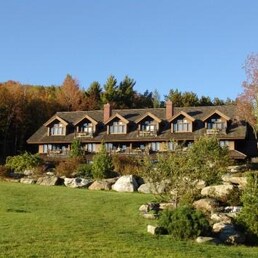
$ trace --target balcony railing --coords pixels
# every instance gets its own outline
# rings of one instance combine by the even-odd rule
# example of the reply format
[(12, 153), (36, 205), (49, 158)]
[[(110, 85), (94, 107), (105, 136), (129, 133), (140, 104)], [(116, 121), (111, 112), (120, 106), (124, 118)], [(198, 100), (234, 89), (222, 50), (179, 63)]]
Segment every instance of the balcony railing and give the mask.
[(212, 129), (206, 129), (206, 134), (209, 135), (224, 134), (226, 133), (226, 129), (219, 129), (216, 128)]
[(69, 156), (69, 150), (63, 150), (59, 149), (61, 150), (50, 150), (47, 152), (47, 156), (52, 157), (64, 157), (64, 158), (68, 156)]
[(138, 130), (138, 137), (156, 137), (157, 135), (157, 130)]
[(75, 134), (75, 138), (85, 138), (89, 137), (89, 138), (93, 137), (93, 132), (76, 132)]

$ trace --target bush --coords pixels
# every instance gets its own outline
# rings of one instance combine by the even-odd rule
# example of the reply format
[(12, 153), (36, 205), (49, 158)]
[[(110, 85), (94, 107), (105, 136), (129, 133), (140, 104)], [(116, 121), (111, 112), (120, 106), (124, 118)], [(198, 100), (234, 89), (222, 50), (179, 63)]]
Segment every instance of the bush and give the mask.
[(93, 158), (92, 170), (92, 174), (94, 179), (99, 179), (111, 177), (113, 174), (113, 165), (111, 155), (110, 157), (106, 151), (104, 144), (102, 144), (101, 147), (100, 152), (96, 154), (95, 155)]
[(114, 170), (120, 174), (123, 175), (129, 175), (133, 173), (135, 175), (141, 176), (141, 172), (140, 174), (142, 164), (141, 163), (139, 159), (135, 157), (127, 156), (115, 155), (112, 157), (112, 161), (114, 166)]
[(39, 154), (33, 154), (26, 152), (23, 154), (19, 155), (11, 157), (12, 156), (7, 157), (5, 166), (10, 169), (14, 170), (17, 173), (22, 173), (26, 170), (31, 169), (33, 169), (37, 167), (42, 163), (42, 159), (39, 156)]
[(73, 177), (75, 176), (78, 169), (81, 164), (82, 160), (79, 158), (69, 158), (59, 163), (56, 168), (56, 172), (57, 176)]
[(190, 239), (195, 238), (200, 235), (206, 235), (210, 233), (210, 227), (209, 223), (204, 214), (188, 206), (181, 206), (173, 210), (166, 210), (161, 213), (159, 220), (159, 226), (165, 228), (171, 236), (175, 239)]
[(192, 145), (189, 149), (188, 154), (187, 152), (188, 165), (190, 169), (188, 173), (194, 174), (197, 178), (205, 181), (207, 185), (210, 185), (220, 183), (221, 179), (221, 175), (225, 173), (230, 162), (229, 157), (229, 153), (227, 148), (222, 148), (219, 144), (218, 140), (215, 135), (214, 137), (208, 136), (202, 136), (196, 141)]
[(88, 178), (92, 178), (92, 165), (90, 164), (80, 164), (77, 168), (76, 172), (77, 176)]
[(1, 165), (0, 166), (0, 178), (8, 177), (8, 170), (5, 166)]
[(70, 157), (72, 158), (81, 157), (83, 156), (83, 152), (80, 140), (78, 139), (74, 139), (71, 145)]
[(238, 217), (237, 218), (238, 223), (245, 228), (248, 233), (257, 237), (258, 237), (258, 174), (256, 173), (250, 173), (248, 177), (246, 188), (245, 188), (241, 197), (241, 200), (243, 204), (243, 207)]

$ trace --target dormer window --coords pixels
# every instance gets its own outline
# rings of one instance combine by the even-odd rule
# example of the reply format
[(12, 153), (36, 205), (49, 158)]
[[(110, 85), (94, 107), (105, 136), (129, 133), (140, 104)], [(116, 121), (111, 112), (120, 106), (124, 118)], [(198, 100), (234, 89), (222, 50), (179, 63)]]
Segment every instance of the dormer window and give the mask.
[(141, 125), (141, 131), (154, 132), (157, 130), (157, 125), (158, 124), (154, 123), (155, 122), (151, 120), (148, 120), (144, 121)]
[(229, 117), (225, 115), (221, 112), (217, 110), (215, 110), (203, 119), (204, 124), (205, 122), (206, 134), (211, 134), (226, 133), (227, 126), (230, 119)]
[(65, 126), (61, 123), (54, 123), (50, 128), (50, 135), (65, 135)]
[(221, 130), (226, 128), (226, 122), (221, 120), (221, 118), (214, 118), (210, 119), (207, 123), (207, 129), (217, 129)]
[(176, 120), (173, 124), (173, 131), (176, 132), (190, 132), (192, 131), (192, 127), (190, 122), (186, 119), (180, 119)]
[(187, 132), (193, 132), (193, 124), (195, 120), (195, 119), (183, 111), (181, 111), (181, 112), (177, 114), (173, 117), (171, 118), (169, 122), (171, 122), (171, 131), (172, 133)]
[(97, 123), (97, 121), (90, 117), (91, 116), (85, 115), (77, 121), (75, 123), (76, 128), (75, 137), (80, 137), (78, 138), (87, 137), (93, 137), (96, 131)]
[(158, 117), (149, 112), (148, 112), (135, 121), (138, 125), (138, 137), (150, 137), (155, 136), (155, 138), (158, 134), (161, 121)]
[(126, 134), (127, 132), (127, 128), (129, 121), (119, 114), (117, 113), (111, 117), (107, 120), (105, 124), (107, 125), (107, 134)]
[(86, 123), (84, 123), (80, 126), (79, 127), (79, 132), (89, 133), (89, 134), (93, 132), (93, 127), (92, 123), (84, 122)]
[(121, 121), (114, 121), (114, 122), (110, 124), (109, 129), (109, 133), (112, 134), (125, 134), (126, 132), (126, 125)]

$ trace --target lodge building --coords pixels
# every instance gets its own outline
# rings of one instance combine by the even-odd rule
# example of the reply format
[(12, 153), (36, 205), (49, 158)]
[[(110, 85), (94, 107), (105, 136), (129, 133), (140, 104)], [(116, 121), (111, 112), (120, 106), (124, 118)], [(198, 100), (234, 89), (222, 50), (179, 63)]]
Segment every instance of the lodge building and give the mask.
[(250, 125), (244, 121), (239, 120), (236, 111), (235, 105), (213, 106), (185, 107), (175, 107), (171, 101), (166, 101), (166, 108), (126, 109), (113, 109), (109, 103), (105, 104), (103, 110), (58, 112), (41, 126), (27, 141), (28, 144), (32, 144), (38, 146), (38, 152), (43, 155), (59, 157), (68, 157), (73, 139), (79, 139), (85, 155), (97, 153), (102, 142), (104, 143), (108, 152), (132, 155), (148, 154), (175, 150), (179, 145), (186, 149), (198, 138), (205, 135), (216, 135), (221, 146), (228, 146), (231, 158), (238, 160), (243, 160), (250, 157), (257, 156), (257, 145), (255, 135)]

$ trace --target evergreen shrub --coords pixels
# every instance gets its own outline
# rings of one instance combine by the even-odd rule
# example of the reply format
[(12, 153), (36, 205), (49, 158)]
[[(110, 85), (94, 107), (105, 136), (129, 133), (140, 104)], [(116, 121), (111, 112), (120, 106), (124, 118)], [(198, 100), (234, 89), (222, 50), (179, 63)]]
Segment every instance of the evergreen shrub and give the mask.
[(201, 235), (208, 235), (210, 231), (210, 227), (209, 223), (204, 214), (197, 210), (189, 206), (179, 206), (178, 208), (171, 210), (165, 210), (162, 212), (158, 222), (160, 227), (165, 228), (172, 237), (174, 239), (182, 239), (182, 240), (195, 238)]

